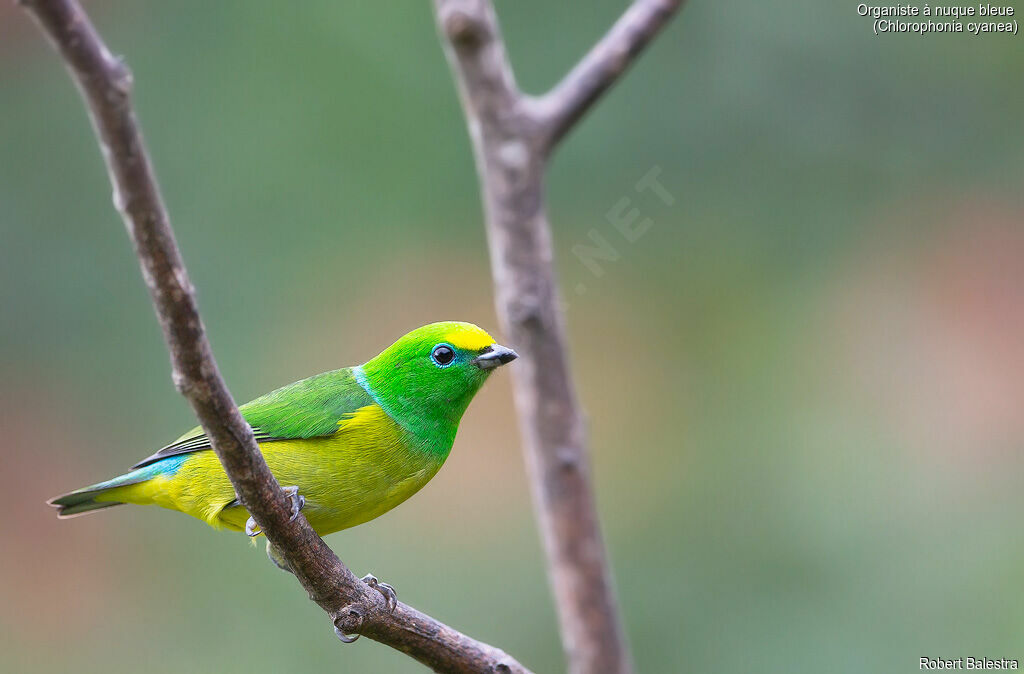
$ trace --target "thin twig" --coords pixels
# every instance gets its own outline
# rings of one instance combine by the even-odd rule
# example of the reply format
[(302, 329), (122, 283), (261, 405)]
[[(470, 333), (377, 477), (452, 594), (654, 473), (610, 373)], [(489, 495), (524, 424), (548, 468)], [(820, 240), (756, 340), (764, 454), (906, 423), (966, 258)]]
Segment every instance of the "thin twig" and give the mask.
[(114, 202), (130, 234), (170, 352), (174, 384), (193, 407), (239, 497), (271, 542), (279, 549), (311, 598), (327, 612), (336, 628), (347, 634), (362, 634), (403, 652), (440, 672), (504, 672), (529, 674), (527, 669), (499, 649), (476, 641), (402, 603), (390, 613), (382, 595), (355, 577), (301, 516), (290, 522), (290, 504), (263, 459), (250, 428), (240, 414), (218, 370), (199, 315), (193, 289), (181, 257), (130, 100), (132, 77), (124, 63), (112, 55), (76, 0), (22, 0), (25, 7), (59, 51), (85, 99), (113, 185)]
[(630, 672), (632, 668), (601, 533), (591, 480), (583, 417), (571, 378), (564, 319), (558, 300), (550, 227), (544, 207), (543, 182), (547, 159), (553, 147), (614, 82), (680, 6), (680, 0), (638, 0), (552, 92), (535, 99), (519, 92), (490, 0), (434, 0), (439, 30), (448, 60), (453, 70), (470, 131), (483, 200), (498, 313), (503, 329), (523, 357), (512, 378), (536, 514), (546, 550), (548, 575), (554, 594), (570, 673)]
[(681, 7), (683, 0), (641, 0), (633, 3), (606, 34), (555, 87), (538, 99), (538, 109), (545, 127), (545, 146), (554, 147), (592, 106), (621, 76)]

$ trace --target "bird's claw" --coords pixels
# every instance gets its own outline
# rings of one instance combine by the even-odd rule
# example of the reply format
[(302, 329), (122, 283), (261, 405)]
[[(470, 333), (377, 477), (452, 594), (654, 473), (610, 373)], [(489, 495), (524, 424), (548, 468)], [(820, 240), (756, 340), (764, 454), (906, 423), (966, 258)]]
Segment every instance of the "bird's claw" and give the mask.
[(340, 615), (334, 618), (334, 631), (338, 639), (343, 643), (348, 644), (352, 643), (358, 639), (360, 635), (358, 631), (363, 624), (363, 613), (353, 610), (348, 613), (348, 618), (355, 618), (355, 624), (349, 627), (354, 630), (353, 634), (346, 634), (338, 623), (342, 621), (342, 616)]
[[(290, 518), (289, 521), (294, 521), (305, 506), (305, 498), (299, 492), (299, 486), (289, 486), (282, 489), (289, 499), (291, 508)], [(245, 533), (250, 537), (258, 536), (262, 532), (255, 520), (250, 516), (247, 520), (245, 526)]]
[(291, 508), (291, 515), (289, 521), (294, 521), (298, 516), (300, 512), (305, 506), (305, 499), (299, 492), (299, 486), (290, 486), (282, 489), (282, 491), (289, 497)]
[(345, 634), (339, 627), (335, 626), (334, 631), (338, 639), (344, 643), (348, 644), (352, 643), (358, 639), (360, 635), (358, 633), (350, 635)]
[(389, 584), (381, 582), (372, 574), (367, 574), (361, 580), (369, 586), (382, 594), (389, 612), (394, 612), (397, 606), (397, 594), (393, 586)]
[[(380, 582), (373, 574), (367, 574), (360, 580), (373, 589), (379, 592), (384, 597), (388, 611), (393, 612), (397, 606), (397, 596), (396, 592), (392, 586), (386, 583)], [(355, 641), (361, 636), (357, 633), (351, 634), (346, 634), (336, 623), (334, 629), (337, 638), (342, 642), (347, 644)], [(360, 615), (359, 626), (363, 623)]]
[(257, 536), (261, 533), (261, 530), (255, 521), (253, 517), (250, 516), (247, 520), (245, 526), (245, 534), (251, 538)]

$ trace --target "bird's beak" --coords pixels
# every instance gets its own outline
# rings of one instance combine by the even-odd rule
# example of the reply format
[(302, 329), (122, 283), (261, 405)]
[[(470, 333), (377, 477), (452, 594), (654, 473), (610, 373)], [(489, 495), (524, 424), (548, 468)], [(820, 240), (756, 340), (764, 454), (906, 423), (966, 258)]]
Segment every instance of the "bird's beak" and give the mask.
[(518, 355), (515, 351), (506, 347), (496, 344), (485, 348), (481, 354), (469, 362), (482, 370), (491, 370), (508, 363), (516, 359)]

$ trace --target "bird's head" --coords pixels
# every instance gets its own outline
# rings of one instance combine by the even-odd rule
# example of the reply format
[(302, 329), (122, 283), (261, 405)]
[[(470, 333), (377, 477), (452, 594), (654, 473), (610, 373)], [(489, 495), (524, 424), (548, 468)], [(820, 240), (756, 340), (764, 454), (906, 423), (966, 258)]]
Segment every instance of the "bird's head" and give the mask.
[(389, 412), (402, 417), (399, 421), (427, 428), (439, 425), (457, 424), (472, 398), (493, 371), (517, 358), (515, 351), (500, 345), (485, 331), (474, 324), (461, 322), (439, 322), (417, 328), (402, 337), (376, 357), (361, 366), (366, 382), (372, 393)]

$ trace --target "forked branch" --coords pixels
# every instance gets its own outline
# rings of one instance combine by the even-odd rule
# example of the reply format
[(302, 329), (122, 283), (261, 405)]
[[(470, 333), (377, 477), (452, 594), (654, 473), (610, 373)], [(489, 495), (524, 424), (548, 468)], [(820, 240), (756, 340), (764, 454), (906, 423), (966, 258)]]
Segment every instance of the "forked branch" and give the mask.
[(682, 0), (637, 0), (559, 85), (541, 97), (528, 97), (518, 90), (490, 0), (434, 0), (439, 30), (458, 88), (470, 131), (482, 192), (498, 312), (503, 329), (522, 357), (512, 379), (536, 514), (546, 551), (549, 580), (553, 588), (564, 650), (572, 673), (629, 672), (632, 668), (601, 533), (590, 473), (583, 418), (571, 377), (563, 317), (558, 300), (550, 228), (544, 206), (543, 181), (547, 158), (555, 146), (620, 76), (679, 8)]
[(592, 106), (621, 76), (672, 17), (682, 4), (682, 0), (644, 0), (633, 3), (608, 32), (558, 84), (537, 101), (547, 136), (545, 142), (550, 147), (555, 146)]

